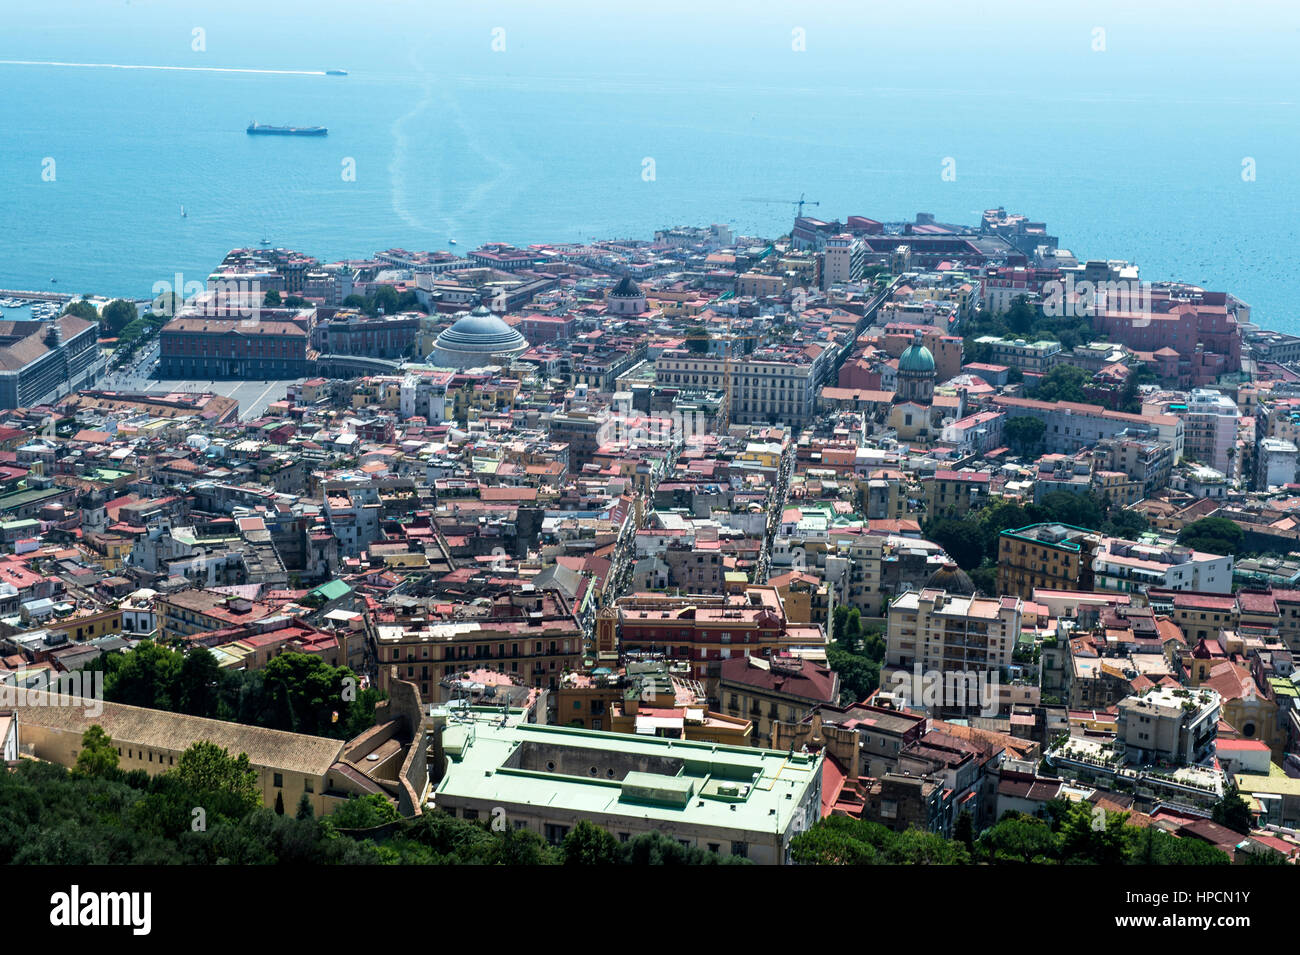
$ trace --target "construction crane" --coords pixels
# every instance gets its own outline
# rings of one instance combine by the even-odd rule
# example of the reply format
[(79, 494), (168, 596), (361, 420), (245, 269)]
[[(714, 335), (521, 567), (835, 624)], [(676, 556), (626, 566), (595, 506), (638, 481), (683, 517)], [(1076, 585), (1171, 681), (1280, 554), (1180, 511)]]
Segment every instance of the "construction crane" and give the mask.
[(816, 206), (820, 205), (819, 201), (805, 200), (806, 193), (801, 193), (799, 200), (782, 200), (759, 198), (750, 198), (741, 200), (747, 202), (785, 204), (790, 204), (794, 206), (798, 217), (802, 217), (802, 214), (804, 205)]

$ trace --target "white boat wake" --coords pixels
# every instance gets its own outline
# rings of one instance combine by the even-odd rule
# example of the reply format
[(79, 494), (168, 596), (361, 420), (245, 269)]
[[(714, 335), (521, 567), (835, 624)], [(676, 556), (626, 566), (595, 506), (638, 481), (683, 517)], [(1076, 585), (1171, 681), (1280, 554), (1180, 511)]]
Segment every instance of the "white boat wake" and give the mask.
[(279, 70), (265, 69), (208, 67), (192, 67), (153, 65), (136, 65), (47, 61), (1, 60), (0, 65), (29, 66), (40, 66), (134, 70), (148, 70), (275, 75), (326, 76), (325, 71)]

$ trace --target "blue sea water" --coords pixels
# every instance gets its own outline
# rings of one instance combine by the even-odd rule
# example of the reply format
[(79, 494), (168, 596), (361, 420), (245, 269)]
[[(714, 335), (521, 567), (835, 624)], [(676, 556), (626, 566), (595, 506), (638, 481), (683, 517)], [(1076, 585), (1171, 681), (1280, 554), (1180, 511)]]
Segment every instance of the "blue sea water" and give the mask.
[[(1135, 260), (1147, 280), (1178, 279), (1235, 292), (1265, 326), (1300, 333), (1292, 290), (1300, 189), (1300, 132), (1295, 61), (1300, 15), (1286, 4), (1208, 5), (1103, 3), (1064, 10), (1037, 3), (935, 3), (921, 10), (833, 0), (810, 10), (777, 3), (489, 3), (459, 7), (415, 2), (51, 2), (0, 13), (0, 60), (283, 70), (348, 69), (348, 77), (136, 70), (0, 63), (0, 286), (144, 297), (158, 281), (202, 280), (230, 247), (268, 240), (331, 260), (390, 248), (467, 250), (484, 241), (530, 242), (649, 236), (661, 226), (726, 222), (741, 232), (778, 235), (791, 227), (792, 206), (744, 200), (810, 198), (812, 214), (900, 220), (925, 210), (943, 221), (971, 222), (997, 204), (1040, 220), (1076, 255)], [(324, 139), (247, 136), (252, 121), (330, 127)], [(946, 157), (955, 161), (955, 180), (940, 177)], [(1254, 160), (1255, 180), (1242, 179), (1245, 158)], [(654, 180), (642, 178), (646, 158), (654, 159)]]

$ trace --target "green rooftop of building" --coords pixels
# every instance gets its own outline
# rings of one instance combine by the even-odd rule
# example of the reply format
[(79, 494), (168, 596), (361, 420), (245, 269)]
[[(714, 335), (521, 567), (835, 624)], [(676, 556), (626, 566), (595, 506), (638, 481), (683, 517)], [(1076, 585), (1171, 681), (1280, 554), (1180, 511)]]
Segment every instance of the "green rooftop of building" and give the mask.
[(25, 506), (33, 504), (68, 493), (68, 489), (60, 486), (43, 489), (26, 489), (0, 496), (0, 513), (7, 512)]
[(530, 724), (502, 718), (502, 710), (463, 711), (446, 723), (442, 746), (448, 758), (447, 771), (434, 790), (433, 803), (460, 801), (557, 809), (603, 817), (624, 816), (641, 821), (689, 823), (724, 829), (772, 833), (784, 832), (809, 797), (820, 800), (821, 755), (779, 751), (565, 727)]
[(1056, 548), (1081, 552), (1080, 540), (1086, 537), (1097, 535), (1098, 531), (1058, 522), (1030, 524), (1020, 528), (1008, 528), (1001, 531), (1001, 536), (1022, 540), (1033, 544), (1048, 545)]
[(345, 582), (334, 578), (314, 588), (308, 592), (307, 597), (311, 599), (319, 599), (326, 602), (338, 599), (350, 592), (352, 588)]
[(1291, 678), (1283, 677), (1273, 677), (1268, 679), (1274, 698), (1281, 696), (1290, 697), (1300, 697), (1300, 687), (1297, 687)]

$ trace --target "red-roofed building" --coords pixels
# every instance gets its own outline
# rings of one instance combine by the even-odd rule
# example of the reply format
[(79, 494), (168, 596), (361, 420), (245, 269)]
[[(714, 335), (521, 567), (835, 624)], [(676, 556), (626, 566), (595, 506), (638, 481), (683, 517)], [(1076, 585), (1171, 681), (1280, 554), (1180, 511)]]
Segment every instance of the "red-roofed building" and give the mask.
[(751, 720), (754, 725), (754, 744), (764, 746), (772, 746), (774, 721), (798, 722), (820, 704), (838, 704), (840, 688), (839, 675), (826, 666), (790, 655), (779, 655), (766, 659), (754, 656), (726, 659), (721, 662), (718, 695), (722, 712), (727, 715)]
[(932, 517), (961, 517), (986, 500), (989, 494), (991, 474), (969, 471), (941, 470), (921, 479), (922, 493), (927, 503), (927, 514)]

